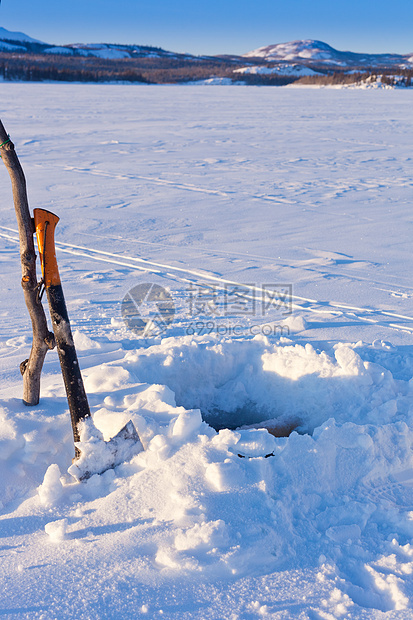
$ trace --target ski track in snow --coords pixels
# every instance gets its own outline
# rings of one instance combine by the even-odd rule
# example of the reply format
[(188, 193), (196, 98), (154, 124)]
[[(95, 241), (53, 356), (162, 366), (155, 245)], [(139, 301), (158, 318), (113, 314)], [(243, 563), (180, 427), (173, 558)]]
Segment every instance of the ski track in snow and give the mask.
[[(56, 249), (64, 253), (87, 257), (97, 261), (106, 262), (150, 273), (164, 275), (187, 283), (191, 282), (199, 284), (209, 281), (224, 286), (228, 284), (248, 288), (252, 290), (256, 287), (218, 277), (214, 275), (187, 268), (182, 268), (162, 263), (153, 262), (145, 259), (129, 256), (125, 256), (81, 246), (56, 241)], [(302, 310), (318, 314), (330, 314), (334, 313), (338, 316), (354, 316), (367, 322), (378, 323), (381, 319), (389, 317), (404, 320), (412, 323), (412, 325), (399, 325), (395, 323), (382, 323), (383, 326), (393, 330), (404, 330), (413, 332), (413, 317), (386, 311), (343, 304), (333, 301), (320, 301), (292, 295), (292, 299), (302, 303), (293, 303), (292, 307), (296, 310)], [(4, 233), (0, 233), (2, 237), (18, 243), (18, 237), (11, 236)], [(19, 231), (0, 226), (0, 229), (4, 229), (17, 234)], [(179, 276), (180, 273), (185, 274), (190, 277)]]

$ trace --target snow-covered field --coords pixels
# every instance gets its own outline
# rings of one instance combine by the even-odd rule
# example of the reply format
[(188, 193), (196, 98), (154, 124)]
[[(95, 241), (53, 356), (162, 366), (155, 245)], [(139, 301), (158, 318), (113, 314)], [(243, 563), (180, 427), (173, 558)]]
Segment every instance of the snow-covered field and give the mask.
[[(28, 356), (32, 336), (20, 284), (20, 264), (9, 177), (1, 164), (0, 247), (2, 286), (0, 337), (1, 400), (0, 405), (0, 617), (13, 619), (127, 619), (150, 618), (212, 620), (372, 618), (413, 618), (413, 335), (412, 94), (408, 91), (357, 91), (210, 86), (105, 86), (1, 83), (1, 119), (9, 131), (26, 174), (30, 205), (51, 210), (61, 217), (56, 234), (60, 272), (95, 424), (107, 441), (131, 418), (146, 449), (124, 464), (79, 484), (68, 472), (73, 454), (69, 415), (55, 350), (46, 356), (40, 406), (24, 408), (19, 363)], [(164, 289), (169, 313), (145, 293)], [(141, 322), (128, 315), (133, 297)], [(160, 334), (156, 321), (167, 317), (168, 328)]]

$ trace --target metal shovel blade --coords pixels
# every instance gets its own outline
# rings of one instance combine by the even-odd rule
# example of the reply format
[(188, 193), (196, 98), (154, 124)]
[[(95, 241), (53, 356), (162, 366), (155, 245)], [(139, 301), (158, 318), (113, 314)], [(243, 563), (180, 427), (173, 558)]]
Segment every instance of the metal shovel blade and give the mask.
[[(87, 441), (81, 441), (76, 444), (79, 451), (79, 456), (73, 462), (68, 471), (75, 478), (80, 481), (84, 481), (96, 474), (101, 474), (110, 469), (112, 469), (124, 462), (128, 462), (135, 456), (144, 450), (138, 433), (132, 421), (129, 421), (115, 436), (108, 441), (103, 441), (96, 430), (96, 435), (89, 435)], [(85, 422), (89, 424), (89, 432), (93, 433), (94, 425), (90, 418)]]

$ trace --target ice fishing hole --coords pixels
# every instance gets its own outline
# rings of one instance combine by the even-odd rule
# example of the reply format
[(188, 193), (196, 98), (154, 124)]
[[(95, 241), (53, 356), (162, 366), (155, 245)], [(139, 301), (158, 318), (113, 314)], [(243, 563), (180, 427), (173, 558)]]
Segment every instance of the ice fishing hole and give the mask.
[[(220, 342), (192, 338), (180, 339), (171, 339), (166, 340), (166, 345), (156, 345), (131, 353), (129, 359), (133, 362), (137, 380), (165, 385), (173, 391), (176, 405), (189, 409), (199, 409), (204, 420), (217, 431), (226, 428), (233, 430), (246, 427), (265, 428), (276, 436), (288, 436), (294, 429), (303, 434), (311, 431), (330, 416), (331, 395), (334, 391), (334, 386), (318, 374), (312, 371), (318, 354), (312, 349), (301, 347), (282, 347), (270, 344), (264, 339), (241, 341), (231, 340)], [(298, 370), (300, 376), (291, 377)]]

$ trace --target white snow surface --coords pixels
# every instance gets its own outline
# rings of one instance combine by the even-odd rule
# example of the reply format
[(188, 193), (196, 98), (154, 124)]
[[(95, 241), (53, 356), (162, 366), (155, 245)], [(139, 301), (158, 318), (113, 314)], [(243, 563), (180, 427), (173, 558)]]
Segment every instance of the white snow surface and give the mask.
[(287, 63), (274, 66), (252, 66), (244, 67), (234, 70), (234, 73), (251, 74), (259, 74), (263, 75), (267, 74), (290, 75), (308, 76), (311, 75), (320, 75), (320, 73), (302, 65), (292, 64)]
[[(2, 284), (0, 335), (0, 616), (21, 619), (111, 619), (165, 618), (173, 620), (334, 619), (389, 619), (413, 617), (413, 323), (411, 177), (412, 94), (407, 90), (326, 90), (240, 87), (87, 85), (1, 83), (2, 121), (10, 133), (26, 175), (30, 205), (54, 211), (61, 218), (56, 230), (57, 256), (74, 337), (94, 422), (83, 427), (80, 446), (98, 469), (111, 462), (106, 443), (131, 419), (143, 443), (121, 464), (81, 483), (70, 474), (74, 449), (67, 404), (56, 352), (46, 354), (40, 403), (32, 408), (23, 406), (19, 363), (30, 354), (31, 331), (20, 285), (20, 263), (10, 181), (3, 165), (0, 237)], [(175, 315), (164, 333), (131, 331), (121, 318), (122, 298), (138, 284), (149, 295), (155, 284), (166, 289), (161, 300), (174, 299)], [(160, 306), (150, 305), (147, 295), (136, 303), (141, 319), (155, 321)]]
[(130, 56), (128, 52), (116, 49), (112, 49), (108, 48), (104, 49), (95, 49), (92, 48), (85, 50), (90, 55), (105, 59), (118, 59), (129, 58)]
[(85, 55), (89, 55), (94, 56), (105, 59), (118, 59), (129, 58), (130, 54), (125, 50), (119, 49), (115, 46), (107, 44), (82, 44), (81, 47), (77, 45), (72, 46), (77, 49), (77, 51)]
[(196, 80), (192, 82), (188, 82), (185, 84), (188, 84), (192, 86), (196, 85), (197, 86), (210, 86), (225, 85), (223, 86), (233, 85), (231, 78), (219, 77), (213, 77), (203, 80)]
[(55, 54), (66, 55), (73, 55), (73, 49), (67, 47), (57, 46), (52, 46), (54, 47), (47, 48), (43, 50), (43, 53)]
[(19, 45), (15, 45), (4, 41), (0, 41), (0, 50), (8, 52), (21, 51), (21, 50), (26, 51), (25, 47)]

